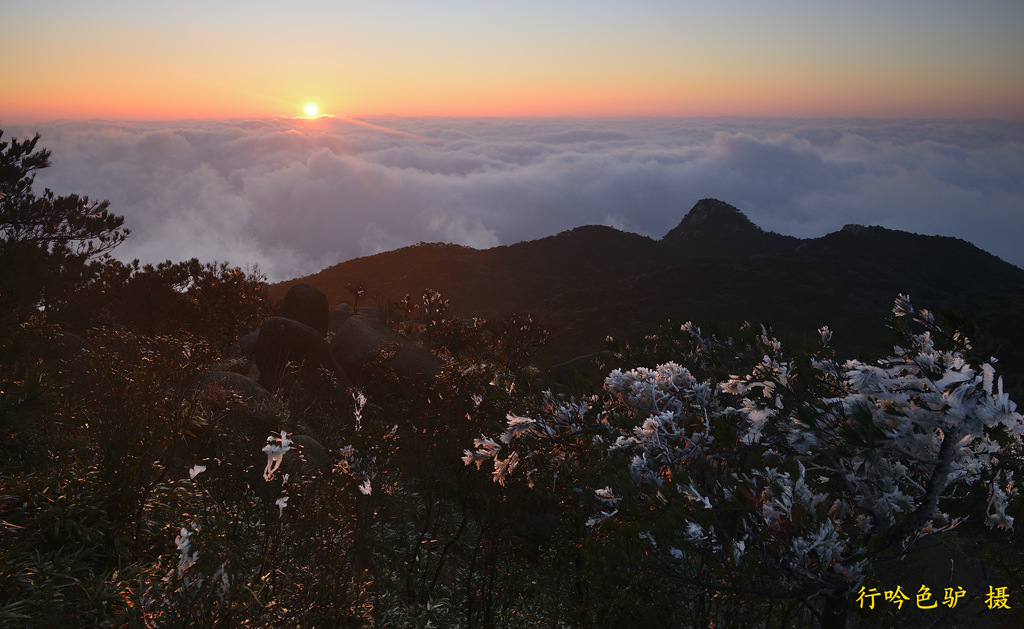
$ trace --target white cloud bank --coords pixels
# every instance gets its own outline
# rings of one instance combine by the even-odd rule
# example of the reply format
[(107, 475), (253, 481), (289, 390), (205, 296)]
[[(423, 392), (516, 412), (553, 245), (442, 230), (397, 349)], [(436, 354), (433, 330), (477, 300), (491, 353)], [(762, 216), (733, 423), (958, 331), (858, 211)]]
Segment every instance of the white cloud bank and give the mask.
[(605, 224), (658, 238), (673, 227), (699, 198), (715, 197), (737, 206), (765, 229), (803, 237), (817, 237), (849, 223), (876, 224), (896, 229), (963, 238), (1024, 268), (1024, 124), (1008, 122), (729, 119), (467, 119), (382, 117), (370, 119), (280, 119), (151, 123), (61, 122), (6, 128), (8, 137), (42, 133), (40, 145), (53, 150), (53, 167), (39, 173), (36, 185), (108, 200), (133, 233), (115, 253), (121, 258), (226, 260), (239, 265), (258, 263), (273, 281), (308, 274), (337, 262), (422, 241), (447, 241), (483, 248), (541, 237), (584, 224)]

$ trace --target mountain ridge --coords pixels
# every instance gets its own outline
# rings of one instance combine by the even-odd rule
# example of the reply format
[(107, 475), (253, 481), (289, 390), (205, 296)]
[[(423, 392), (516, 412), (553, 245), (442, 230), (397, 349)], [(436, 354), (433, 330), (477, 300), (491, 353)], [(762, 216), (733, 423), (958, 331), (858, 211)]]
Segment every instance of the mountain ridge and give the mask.
[(1024, 370), (1024, 324), (1024, 271), (960, 238), (928, 236), (876, 226), (850, 225), (821, 237), (803, 239), (762, 230), (740, 210), (718, 199), (702, 199), (659, 240), (603, 226), (582, 226), (540, 239), (483, 249), (448, 244), (426, 243), (342, 262), (317, 273), (270, 286), (270, 297), (278, 300), (290, 286), (305, 281), (324, 291), (332, 305), (352, 301), (345, 284), (359, 281), (366, 286), (368, 299), (384, 306), (430, 287), (446, 297), (457, 316), (493, 318), (516, 312), (532, 314), (552, 330), (551, 346), (542, 358), (548, 364), (601, 348), (606, 335), (630, 337), (647, 333), (667, 320), (767, 321), (795, 339), (828, 324), (838, 342), (853, 347), (879, 347), (885, 334), (884, 319), (898, 293), (910, 294), (917, 304), (937, 312), (947, 310), (975, 320), (1002, 360)]

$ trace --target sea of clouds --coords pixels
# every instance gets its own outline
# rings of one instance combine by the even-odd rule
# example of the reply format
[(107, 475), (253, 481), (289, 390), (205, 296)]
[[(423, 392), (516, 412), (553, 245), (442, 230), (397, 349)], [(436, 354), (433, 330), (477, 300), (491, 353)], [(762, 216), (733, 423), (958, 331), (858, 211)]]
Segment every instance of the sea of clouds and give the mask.
[(37, 187), (111, 200), (111, 211), (124, 216), (133, 235), (114, 253), (122, 259), (227, 261), (242, 266), (255, 263), (274, 281), (309, 274), (338, 262), (423, 241), (445, 241), (483, 248), (542, 237), (585, 224), (601, 224), (660, 238), (701, 198), (715, 197), (736, 206), (764, 229), (802, 237), (818, 237), (852, 222), (962, 238), (1024, 268), (1024, 123), (1004, 122), (757, 119), (492, 119), (384, 117), (349, 119), (323, 117), (315, 120), (286, 118), (216, 121), (139, 122), (67, 121), (5, 128), (5, 136), (43, 135), (39, 145), (52, 150), (52, 167), (37, 174)]

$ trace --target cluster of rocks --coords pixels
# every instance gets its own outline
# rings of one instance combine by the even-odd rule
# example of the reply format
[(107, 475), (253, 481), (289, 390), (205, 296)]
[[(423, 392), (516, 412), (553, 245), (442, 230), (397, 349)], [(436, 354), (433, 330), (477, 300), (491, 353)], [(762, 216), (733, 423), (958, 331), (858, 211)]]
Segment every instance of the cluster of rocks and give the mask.
[(251, 397), (265, 397), (271, 391), (282, 386), (287, 370), (297, 367), (300, 380), (312, 390), (323, 390), (328, 387), (325, 376), (334, 379), (333, 388), (342, 393), (359, 382), (368, 367), (383, 360), (399, 377), (431, 379), (440, 372), (440, 363), (433, 355), (407, 336), (394, 331), (381, 320), (376, 308), (359, 308), (357, 312), (346, 302), (330, 310), (327, 297), (323, 292), (307, 284), (297, 284), (287, 292), (277, 315), (266, 320), (260, 328), (238, 339), (225, 351), (228, 358), (249, 360), (255, 368), (255, 380), (239, 374), (212, 371), (207, 377), (209, 381)]
[(288, 365), (297, 365), (303, 381), (317, 389), (323, 385), (320, 374), (327, 372), (342, 391), (356, 384), (368, 366), (385, 357), (388, 366), (399, 376), (431, 379), (440, 372), (440, 361), (409, 338), (393, 330), (376, 316), (374, 309), (360, 308), (358, 312), (346, 303), (331, 310), (323, 292), (307, 284), (297, 284), (286, 293), (277, 316), (269, 317), (259, 329), (240, 338), (227, 351), (229, 357), (252, 359), (258, 375), (258, 384), (269, 392), (279, 387)]
[(325, 293), (307, 284), (296, 284), (286, 294), (277, 315), (268, 318), (259, 329), (242, 336), (227, 349), (226, 357), (243, 361), (250, 375), (228, 371), (210, 371), (203, 376), (200, 387), (207, 390), (218, 389), (257, 404), (265, 402), (276, 389), (288, 397), (298, 386), (308, 394), (325, 396), (340, 409), (351, 409), (350, 387), (359, 385), (371, 373), (369, 368), (383, 363), (399, 377), (430, 380), (439, 374), (441, 362), (408, 337), (394, 330), (383, 321), (379, 309), (361, 308), (357, 311), (345, 303), (331, 310)]

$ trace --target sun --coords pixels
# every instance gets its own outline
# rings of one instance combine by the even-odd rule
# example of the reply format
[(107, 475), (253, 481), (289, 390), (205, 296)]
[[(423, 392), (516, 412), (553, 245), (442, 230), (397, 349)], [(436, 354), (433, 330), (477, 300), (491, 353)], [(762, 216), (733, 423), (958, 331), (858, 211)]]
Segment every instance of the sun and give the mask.
[(307, 104), (304, 109), (307, 116), (313, 117), (317, 116), (318, 112), (318, 107), (314, 104)]

